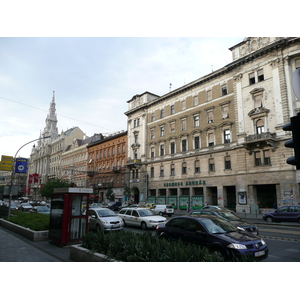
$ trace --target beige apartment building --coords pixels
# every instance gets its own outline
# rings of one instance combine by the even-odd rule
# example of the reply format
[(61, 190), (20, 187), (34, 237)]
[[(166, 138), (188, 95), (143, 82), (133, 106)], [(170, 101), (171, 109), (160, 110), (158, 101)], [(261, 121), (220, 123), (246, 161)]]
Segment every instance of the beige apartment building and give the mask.
[(291, 83), (291, 77), (296, 68), (300, 68), (300, 38), (256, 38), (247, 38), (230, 48), (233, 61), (222, 68), (181, 87), (162, 96), (158, 96), (148, 92), (133, 97), (128, 103), (128, 111), (124, 114), (128, 115), (128, 153), (127, 166), (130, 171), (130, 184), (139, 201), (171, 204), (178, 209), (196, 208), (205, 204), (209, 204), (232, 208), (238, 212), (262, 212), (284, 204), (293, 203), (300, 203), (299, 194), (300, 176), (293, 166), (286, 164), (286, 159), (294, 154), (292, 150), (284, 147), (284, 142), (291, 138), (291, 134), (282, 130), (282, 126), (300, 111), (300, 103), (293, 93)]
[(62, 175), (61, 178), (68, 180), (80, 188), (85, 188), (87, 180), (87, 163), (88, 155), (87, 146), (93, 139), (97, 134), (92, 137), (87, 138), (82, 140), (83, 139), (74, 139), (73, 141), (61, 155), (61, 171)]

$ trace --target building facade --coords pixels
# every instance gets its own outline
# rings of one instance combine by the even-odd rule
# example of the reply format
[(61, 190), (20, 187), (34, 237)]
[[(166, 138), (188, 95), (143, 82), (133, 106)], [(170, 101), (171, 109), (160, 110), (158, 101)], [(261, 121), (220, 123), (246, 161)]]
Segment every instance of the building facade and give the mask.
[(86, 138), (82, 130), (78, 127), (74, 127), (65, 131), (58, 133), (56, 109), (55, 106), (55, 95), (53, 91), (53, 95), (48, 114), (45, 121), (46, 124), (44, 130), (40, 134), (40, 138), (50, 136), (50, 138), (41, 139), (36, 143), (38, 144), (33, 146), (28, 164), (28, 178), (33, 175), (39, 174), (34, 181), (28, 183), (28, 191), (37, 191), (41, 185), (46, 183), (51, 178), (62, 178), (61, 167), (62, 154), (75, 139), (82, 139)]
[[(292, 137), (290, 133), (282, 130), (282, 126), (300, 110), (300, 103), (293, 93), (291, 85), (291, 75), (300, 65), (300, 38), (246, 38), (231, 48), (233, 61), (224, 67), (160, 97), (147, 92), (133, 97), (128, 103), (129, 110), (125, 113), (128, 117), (128, 156), (127, 165), (130, 170), (130, 183), (137, 179), (136, 169), (144, 170), (143, 175), (138, 173), (143, 182), (134, 182), (131, 187), (147, 193), (147, 202), (172, 204), (177, 209), (197, 208), (207, 203), (232, 208), (239, 212), (259, 212), (288, 203), (299, 203), (299, 174), (293, 166), (286, 164), (286, 158), (292, 155), (292, 149), (284, 148), (284, 142)], [(136, 145), (136, 132), (146, 137)], [(139, 119), (139, 127), (135, 129), (134, 121)], [(147, 100), (146, 95), (152, 95)]]
[(93, 136), (94, 138), (87, 147), (88, 154), (87, 167), (87, 187), (92, 187), (95, 193), (98, 197), (97, 202), (108, 204), (109, 200), (106, 196), (108, 189), (112, 191), (115, 197), (115, 201), (122, 202), (127, 201), (124, 196), (124, 188), (127, 182), (127, 175), (125, 163), (126, 163), (127, 151), (127, 131), (123, 130), (105, 137), (101, 134)]
[(77, 187), (84, 188), (86, 187), (87, 179), (87, 162), (88, 156), (87, 145), (91, 142), (93, 137), (88, 138), (83, 140), (78, 139), (74, 139), (71, 145), (68, 146), (65, 152), (62, 153), (61, 158), (61, 163), (62, 179), (68, 180), (76, 185)]

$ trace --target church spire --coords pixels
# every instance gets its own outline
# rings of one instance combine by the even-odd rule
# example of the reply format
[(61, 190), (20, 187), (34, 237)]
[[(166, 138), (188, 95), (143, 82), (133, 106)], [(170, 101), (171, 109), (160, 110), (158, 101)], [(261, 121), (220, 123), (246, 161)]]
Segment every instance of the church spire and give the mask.
[(46, 126), (44, 129), (43, 135), (45, 136), (52, 135), (50, 136), (55, 137), (58, 135), (57, 120), (55, 98), (55, 91), (53, 91), (53, 95), (52, 100), (50, 104), (49, 112), (45, 121), (46, 122)]

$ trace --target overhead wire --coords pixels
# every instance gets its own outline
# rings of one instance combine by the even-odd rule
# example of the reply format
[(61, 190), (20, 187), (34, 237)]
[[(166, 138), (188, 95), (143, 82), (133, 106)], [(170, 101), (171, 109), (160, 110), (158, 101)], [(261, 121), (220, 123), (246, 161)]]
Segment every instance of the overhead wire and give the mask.
[[(29, 107), (39, 110), (43, 111), (48, 112), (48, 110), (36, 107), (32, 105), (27, 104), (14, 100), (13, 100), (3, 97), (0, 96), (0, 98), (8, 101), (23, 105)], [(113, 130), (97, 125), (93, 124), (83, 121), (73, 118), (57, 113), (58, 116), (66, 118), (77, 121), (83, 123), (93, 126), (105, 129), (109, 131), (113, 132)]]

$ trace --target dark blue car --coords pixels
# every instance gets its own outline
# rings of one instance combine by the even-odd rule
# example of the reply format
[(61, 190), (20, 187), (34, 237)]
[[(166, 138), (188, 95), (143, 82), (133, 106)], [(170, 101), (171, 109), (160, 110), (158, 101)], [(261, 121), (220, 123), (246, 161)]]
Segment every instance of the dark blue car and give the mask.
[(267, 222), (296, 222), (300, 223), (300, 205), (286, 205), (288, 206), (283, 206), (272, 212), (265, 213), (262, 218)]
[(204, 216), (180, 216), (172, 218), (164, 224), (156, 226), (156, 233), (161, 237), (168, 239), (175, 239), (187, 243), (193, 243), (203, 247), (207, 247), (210, 251), (212, 253), (217, 256), (220, 261), (239, 259), (244, 258), (252, 260), (265, 260), (268, 256), (268, 247), (262, 238), (242, 230), (238, 229), (227, 221), (215, 216), (202, 215)]

